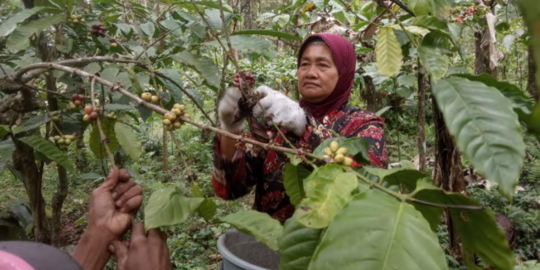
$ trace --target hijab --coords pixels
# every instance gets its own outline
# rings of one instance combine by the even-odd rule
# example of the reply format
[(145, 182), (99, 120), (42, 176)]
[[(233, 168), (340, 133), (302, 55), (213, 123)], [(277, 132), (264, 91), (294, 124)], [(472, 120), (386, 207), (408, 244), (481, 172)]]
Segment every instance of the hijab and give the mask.
[(311, 43), (315, 41), (322, 40), (332, 52), (334, 63), (337, 69), (339, 78), (337, 83), (332, 93), (326, 99), (319, 103), (311, 103), (302, 98), (300, 101), (300, 106), (306, 110), (318, 120), (322, 120), (326, 115), (348, 101), (354, 81), (354, 77), (356, 66), (356, 55), (354, 47), (351, 43), (340, 35), (326, 33), (312, 34), (304, 41), (299, 51), (297, 62), (297, 67), (299, 67), (301, 58), (304, 52)]

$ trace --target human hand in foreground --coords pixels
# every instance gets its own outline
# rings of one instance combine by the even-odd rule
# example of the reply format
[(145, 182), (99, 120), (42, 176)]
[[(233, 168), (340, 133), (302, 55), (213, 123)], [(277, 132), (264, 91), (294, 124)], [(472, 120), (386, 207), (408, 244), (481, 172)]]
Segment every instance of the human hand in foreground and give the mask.
[(90, 201), (89, 214), (89, 229), (95, 229), (100, 231), (112, 240), (121, 237), (130, 226), (135, 215), (141, 205), (143, 200), (142, 193), (142, 188), (136, 184), (125, 169), (119, 169), (115, 167), (111, 171), (104, 183), (93, 191)]
[(294, 132), (297, 136), (301, 136), (305, 131), (307, 123), (306, 114), (299, 104), (280, 92), (272, 89), (266, 86), (261, 86), (253, 90), (263, 96), (264, 96), (253, 109), (254, 116), (263, 115), (270, 125), (273, 123), (284, 128), (289, 131)]
[(109, 251), (114, 254), (117, 264), (117, 270), (142, 270), (153, 269), (168, 270), (172, 269), (167, 243), (167, 236), (158, 229), (151, 229), (145, 235), (144, 230), (144, 223), (135, 223), (132, 228), (132, 233), (130, 243), (126, 244), (120, 241), (114, 241), (109, 247)]
[(112, 241), (120, 238), (130, 226), (135, 215), (142, 203), (142, 188), (133, 181), (125, 169), (119, 169), (115, 167), (111, 171), (109, 175), (103, 183), (93, 191), (90, 201), (88, 225), (85, 231), (76, 247), (72, 257), (86, 270), (103, 269), (110, 256), (107, 247)]

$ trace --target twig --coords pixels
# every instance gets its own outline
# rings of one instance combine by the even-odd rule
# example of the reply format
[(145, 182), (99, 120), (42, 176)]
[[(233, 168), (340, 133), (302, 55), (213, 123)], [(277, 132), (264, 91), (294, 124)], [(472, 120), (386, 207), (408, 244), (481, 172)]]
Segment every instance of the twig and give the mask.
[(188, 181), (189, 179), (189, 178), (193, 177), (193, 173), (184, 155), (183, 155), (179, 140), (178, 139), (175, 135), (173, 131), (170, 131), (170, 135), (177, 149), (179, 157), (181, 158), (183, 162), (187, 172), (188, 176)]
[(215, 126), (216, 124), (212, 120), (210, 117), (204, 110), (197, 102), (195, 98), (186, 90), (180, 85), (175, 81), (162, 73), (156, 71), (155, 74), (159, 77), (167, 80), (173, 84), (181, 90), (184, 94), (190, 98), (197, 107), (203, 114), (212, 125)]
[(186, 24), (188, 23), (184, 23), (179, 26), (178, 27), (171, 30), (169, 30), (150, 44), (149, 44), (147, 48), (144, 48), (143, 52), (141, 52), (137, 57), (136, 55), (135, 60), (138, 60), (141, 56), (147, 52), (147, 50), (163, 39), (168, 36), (168, 34), (180, 28)]
[[(419, 46), (416, 41), (411, 37), (409, 33), (403, 25), (397, 16), (393, 13), (391, 9), (391, 5), (389, 6), (384, 5), (386, 9), (396, 21), (399, 25), (402, 30), (403, 30), (407, 37), (411, 42), (414, 46), (418, 48)], [(395, 3), (394, 1), (391, 2)]]
[[(232, 54), (232, 47), (228, 31), (228, 27), (224, 16), (223, 5), (222, 0), (218, 0), (219, 6), (220, 15), (222, 23), (223, 29), (224, 34), (226, 39), (229, 50), (229, 53)], [(233, 60), (233, 63), (238, 71), (240, 71), (240, 68), (236, 60), (237, 59)]]
[[(96, 120), (96, 125), (99, 131), (100, 135), (100, 140), (105, 149), (112, 167), (113, 167), (117, 166), (115, 164), (114, 157), (109, 148), (108, 144), (108, 140), (103, 130), (100, 119), (100, 118), (99, 114)], [(95, 82), (97, 77), (91, 77), (91, 102), (94, 109), (96, 108), (95, 99)]]
[(234, 58), (231, 53), (232, 52), (227, 51), (226, 47), (225, 46), (219, 38), (219, 37), (214, 31), (212, 27), (208, 21), (206, 19), (203, 14), (193, 0), (190, 0), (191, 4), (193, 5), (195, 9), (207, 26), (209, 31), (211, 32), (212, 36), (214, 36), (218, 42), (225, 51), (227, 56), (228, 56), (233, 63), (236, 63), (235, 65), (237, 69), (238, 71), (239, 69), (239, 67)]

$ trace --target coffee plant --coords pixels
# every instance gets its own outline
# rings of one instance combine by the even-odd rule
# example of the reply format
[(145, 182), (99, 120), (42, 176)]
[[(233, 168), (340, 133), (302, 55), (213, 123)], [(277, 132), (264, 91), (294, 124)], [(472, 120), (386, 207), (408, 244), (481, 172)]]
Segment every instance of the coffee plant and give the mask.
[[(251, 16), (232, 3), (217, 1), (142, 1), (106, 0), (77, 2), (69, 0), (26, 0), (1, 3), (0, 23), (0, 170), (6, 168), (24, 183), (33, 217), (34, 240), (60, 245), (62, 206), (66, 197), (70, 174), (78, 169), (66, 153), (72, 147), (83, 148), (86, 140), (95, 158), (116, 166), (118, 152), (125, 153), (131, 161), (138, 161), (143, 153), (138, 126), (155, 117), (162, 117), (163, 135), (162, 156), (168, 157), (169, 142), (180, 152), (181, 143), (173, 134), (185, 124), (238, 140), (241, 146), (265, 147), (287, 155), (291, 161), (284, 168), (284, 183), (287, 194), (296, 208), (295, 215), (283, 225), (261, 212), (243, 211), (215, 218), (217, 204), (210, 198), (205, 198), (198, 185), (193, 183), (192, 197), (186, 197), (176, 188), (161, 189), (153, 193), (144, 209), (145, 229), (181, 224), (191, 215), (197, 213), (210, 223), (228, 223), (280, 252), (280, 269), (448, 269), (444, 251), (435, 233), (444, 219), (459, 238), (461, 256), (468, 269), (478, 269), (479, 265), (500, 269), (513, 269), (516, 263), (513, 253), (491, 210), (465, 194), (453, 181), (455, 176), (447, 172), (460, 166), (459, 152), (468, 160), (477, 173), (496, 183), (500, 194), (511, 201), (525, 162), (524, 132), (540, 139), (540, 104), (516, 84), (498, 79), (495, 72), (502, 58), (496, 48), (498, 9), (514, 10), (515, 16), (529, 28), (526, 38), (535, 55), (532, 64), (540, 65), (540, 6), (533, 0), (452, 1), (442, 0), (343, 1), (339, 0), (279, 2), (274, 12), (261, 14), (257, 22), (262, 29), (236, 29), (240, 23), (252, 24)], [(294, 85), (294, 73), (276, 75), (253, 65), (276, 57), (272, 39), (278, 39), (278, 51), (286, 41), (293, 48), (311, 32), (331, 31), (347, 36), (355, 46), (361, 62), (356, 85), (364, 85), (368, 92), (353, 93), (354, 103), (368, 94), (368, 107), (374, 104), (379, 114), (399, 109), (417, 86), (418, 94), (420, 168), (404, 160), (397, 169), (370, 168), (366, 142), (360, 138), (336, 138), (325, 141), (311, 153), (298, 149), (277, 147), (226, 132), (215, 125), (218, 121), (204, 110), (204, 97), (218, 98), (228, 85), (238, 84), (248, 97), (254, 83), (274, 84), (288, 92)], [(433, 176), (425, 172), (425, 112), (427, 96), (432, 97), (433, 114), (441, 120), (435, 123), (437, 142), (437, 171)], [(52, 202), (52, 219), (47, 220), (42, 189), (43, 164), (56, 163), (58, 186)], [(477, 39), (475, 72), (455, 68), (468, 62), (463, 41), (472, 31)], [(241, 70), (251, 70), (275, 82), (257, 81), (254, 76)], [(189, 106), (200, 110), (200, 120), (187, 114)], [(169, 171), (168, 159), (163, 158), (163, 171)], [(333, 19), (317, 20), (322, 14)], [(382, 99), (388, 106), (382, 109)]]

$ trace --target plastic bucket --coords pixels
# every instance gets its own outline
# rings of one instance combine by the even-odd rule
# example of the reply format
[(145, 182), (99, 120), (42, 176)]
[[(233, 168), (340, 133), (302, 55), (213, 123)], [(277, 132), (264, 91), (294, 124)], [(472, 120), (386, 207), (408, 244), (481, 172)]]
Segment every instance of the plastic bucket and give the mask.
[(252, 237), (243, 233), (233, 229), (220, 236), (218, 240), (217, 247), (223, 258), (221, 268), (223, 270), (275, 270), (279, 269), (279, 253), (270, 249), (264, 244), (258, 242)]

